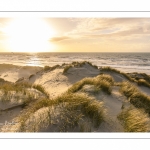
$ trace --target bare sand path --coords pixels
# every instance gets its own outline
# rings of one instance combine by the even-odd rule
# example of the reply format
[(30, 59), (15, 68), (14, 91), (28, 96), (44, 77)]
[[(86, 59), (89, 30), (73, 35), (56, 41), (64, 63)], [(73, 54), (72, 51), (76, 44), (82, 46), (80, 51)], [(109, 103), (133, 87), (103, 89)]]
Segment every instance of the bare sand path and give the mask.
[(117, 117), (122, 110), (122, 106), (125, 102), (126, 101), (126, 97), (122, 95), (119, 91), (119, 87), (115, 87), (117, 86), (113, 87), (111, 95), (109, 95), (102, 93), (99, 94), (95, 97), (99, 100), (102, 100), (103, 101), (105, 106), (107, 110), (107, 116), (105, 122), (103, 122), (99, 128), (99, 132), (123, 132), (123, 128), (119, 121)]

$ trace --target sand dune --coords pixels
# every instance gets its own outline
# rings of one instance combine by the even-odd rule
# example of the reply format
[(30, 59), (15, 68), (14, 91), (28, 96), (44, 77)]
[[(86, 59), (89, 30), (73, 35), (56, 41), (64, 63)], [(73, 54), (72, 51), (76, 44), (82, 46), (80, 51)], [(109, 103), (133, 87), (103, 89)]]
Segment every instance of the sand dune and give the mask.
[[(1, 124), (0, 128), (2, 132), (76, 132), (131, 132), (145, 132), (149, 131), (149, 106), (147, 106), (150, 100), (149, 76), (145, 76), (145, 82), (140, 82), (140, 76), (138, 79), (133, 77), (132, 74), (126, 74), (119, 71), (107, 69), (102, 69), (92, 65), (91, 63), (87, 62), (77, 63), (79, 62), (73, 62), (73, 63), (55, 67), (54, 69), (50, 68), (46, 69), (39, 67), (23, 67), (11, 65), (0, 65), (0, 83), (2, 86), (0, 90), (1, 94), (0, 105), (0, 120)], [(140, 114), (138, 119), (137, 117), (132, 118), (132, 110)], [(9, 125), (4, 124), (5, 121), (10, 122), (14, 121), (16, 123)], [(15, 88), (16, 88), (14, 92), (10, 87), (4, 84), (10, 85)], [(32, 87), (25, 87), (24, 83), (28, 83)], [(18, 100), (14, 101), (16, 93), (18, 93)], [(127, 124), (131, 117), (131, 121), (132, 127)], [(5, 95), (9, 100), (3, 100)], [(18, 86), (20, 91), (20, 89), (25, 89), (18, 92)], [(125, 91), (126, 86), (130, 87)], [(10, 108), (7, 112), (4, 109)], [(138, 97), (134, 96), (138, 94), (140, 95)], [(130, 115), (122, 115), (125, 113)], [(74, 99), (78, 102), (76, 104)], [(8, 92), (6, 92), (8, 87)]]
[(33, 83), (34, 84), (39, 84), (41, 85), (47, 90), (51, 97), (55, 97), (64, 92), (76, 82), (86, 77), (91, 77), (96, 76), (98, 75), (100, 71), (99, 70), (94, 68), (87, 64), (80, 68), (78, 67), (70, 68), (66, 74), (63, 74), (63, 67), (59, 68), (56, 68), (55, 70), (47, 72), (38, 73), (30, 79), (29, 78), (29, 82)]
[(2, 78), (7, 81), (14, 82), (16, 82), (18, 79), (23, 78), (27, 78), (32, 74), (36, 73), (37, 71), (41, 70), (41, 67), (37, 67), (23, 66), (19, 66), (4, 64), (0, 64), (0, 78)]

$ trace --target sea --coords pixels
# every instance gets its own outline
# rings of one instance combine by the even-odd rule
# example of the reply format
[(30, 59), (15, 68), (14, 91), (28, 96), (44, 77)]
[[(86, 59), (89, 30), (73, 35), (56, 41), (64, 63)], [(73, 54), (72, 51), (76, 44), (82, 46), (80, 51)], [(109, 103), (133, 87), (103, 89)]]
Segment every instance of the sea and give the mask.
[(1, 51), (0, 56), (0, 64), (10, 64), (22, 66), (53, 66), (58, 64), (60, 65), (64, 63), (70, 63), (74, 61), (80, 61), (78, 62), (84, 61), (88, 61), (95, 65), (99, 67), (104, 66), (109, 66), (125, 72), (133, 72), (146, 73), (150, 75), (150, 53), (102, 53), (60, 53), (56, 52), (34, 53), (18, 53), (10, 52), (2, 53)]

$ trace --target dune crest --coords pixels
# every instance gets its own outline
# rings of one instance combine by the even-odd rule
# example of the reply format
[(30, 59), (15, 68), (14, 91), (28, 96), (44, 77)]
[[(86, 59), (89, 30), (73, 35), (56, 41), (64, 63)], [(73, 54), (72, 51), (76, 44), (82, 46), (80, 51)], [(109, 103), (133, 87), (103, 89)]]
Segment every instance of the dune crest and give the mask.
[[(98, 67), (93, 65), (89, 62), (83, 61), (85, 62), (73, 62), (70, 64), (62, 64), (61, 66), (57, 65), (52, 67), (46, 66), (44, 68), (40, 67), (32, 67), (30, 66), (22, 67), (11, 65), (0, 65), (0, 74), (1, 72), (0, 81), (0, 96), (1, 94), (0, 103), (0, 122), (2, 122), (0, 126), (1, 132), (148, 132), (150, 128), (149, 108), (150, 98), (149, 92), (150, 88), (150, 76), (145, 74), (131, 73), (128, 74), (109, 67)], [(8, 125), (7, 122), (15, 122), (13, 123)], [(135, 114), (138, 113), (138, 119)], [(133, 125), (131, 127), (129, 122)]]

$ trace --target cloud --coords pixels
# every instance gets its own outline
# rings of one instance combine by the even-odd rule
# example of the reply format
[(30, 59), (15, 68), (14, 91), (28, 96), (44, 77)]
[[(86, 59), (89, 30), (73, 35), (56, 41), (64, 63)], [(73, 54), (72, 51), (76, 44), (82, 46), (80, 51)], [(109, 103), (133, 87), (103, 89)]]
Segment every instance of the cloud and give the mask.
[[(150, 18), (68, 18), (69, 22), (67, 22), (71, 27), (63, 32), (63, 36), (59, 36), (59, 35), (50, 39), (51, 42), (60, 42), (66, 40), (72, 39), (77, 40), (81, 40), (85, 41), (88, 39), (97, 40), (102, 38), (105, 40), (118, 40), (120, 41), (125, 39), (126, 40), (134, 40), (140, 38), (140, 39), (145, 38), (150, 35)], [(71, 25), (70, 23), (71, 21)]]
[[(87, 18), (83, 19), (84, 18), (80, 19), (76, 19), (76, 22), (78, 22), (76, 28), (70, 32), (70, 35), (92, 33), (90, 34), (95, 34), (95, 33), (108, 31), (110, 32), (125, 31), (127, 33), (126, 31), (139, 28), (140, 27), (146, 27), (150, 28), (150, 19), (148, 18)], [(69, 33), (68, 34), (69, 36)]]
[(57, 42), (70, 39), (72, 38), (65, 36), (61, 36), (59, 37), (54, 37), (49, 40), (52, 42)]
[(124, 30), (116, 32), (104, 34), (86, 34), (83, 36), (87, 37), (91, 38), (89, 37), (94, 38), (104, 37), (111, 38), (120, 37), (124, 37), (128, 36), (130, 37), (135, 36), (139, 37), (140, 36), (150, 35), (150, 28), (136, 27), (138, 28), (133, 28), (126, 30)]

